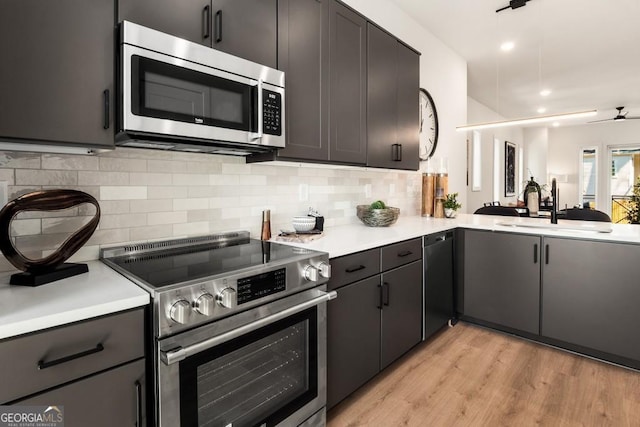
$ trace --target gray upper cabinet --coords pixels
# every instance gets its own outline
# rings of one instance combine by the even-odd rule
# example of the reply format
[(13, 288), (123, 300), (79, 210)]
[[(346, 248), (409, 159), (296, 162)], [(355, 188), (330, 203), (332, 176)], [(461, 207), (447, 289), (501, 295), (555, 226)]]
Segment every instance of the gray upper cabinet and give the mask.
[(640, 311), (637, 306), (640, 299), (637, 264), (640, 257), (640, 245), (587, 241), (544, 237), (545, 258), (543, 272), (542, 307), (542, 322), (541, 335), (547, 337), (599, 351), (640, 361), (640, 343), (636, 326), (640, 324)]
[(536, 236), (472, 230), (464, 230), (464, 315), (479, 320), (533, 334), (539, 334), (540, 288), (540, 237)]
[(241, 1), (221, 0), (119, 0), (118, 21), (126, 20), (223, 51), (273, 68), (277, 68), (277, 0), (245, 0)]
[(410, 49), (393, 37), (373, 24), (368, 23), (368, 31), (367, 106), (367, 125), (368, 129), (367, 150), (367, 165), (375, 167), (416, 170), (419, 166), (418, 150), (419, 144), (419, 54)]
[(53, 2), (34, 0), (3, 0), (0, 4), (0, 14), (3, 18), (0, 27), (0, 48), (3, 64), (0, 69), (0, 137), (5, 140), (32, 141), (43, 143), (61, 143), (93, 147), (110, 148), (114, 146), (113, 118), (114, 90), (114, 2), (107, 0), (60, 0)]
[[(329, 0), (278, 0), (278, 68), (285, 72), (286, 84), (286, 148), (278, 151), (277, 157), (286, 158), (328, 161), (327, 125), (328, 119), (328, 63), (326, 51), (328, 43)], [(273, 154), (265, 157), (274, 158)]]
[[(212, 31), (210, 18), (211, 10), (211, 0), (118, 0), (118, 22), (125, 20), (194, 42), (211, 46)], [(205, 34), (209, 29), (209, 35)]]
[(216, 49), (277, 69), (277, 0), (212, 0), (212, 47)]
[(367, 64), (366, 55), (366, 22), (365, 18), (334, 0), (331, 4), (330, 19), (330, 35), (331, 39), (330, 60), (330, 97), (329, 154), (329, 160), (334, 162), (354, 164), (366, 164), (366, 68)]

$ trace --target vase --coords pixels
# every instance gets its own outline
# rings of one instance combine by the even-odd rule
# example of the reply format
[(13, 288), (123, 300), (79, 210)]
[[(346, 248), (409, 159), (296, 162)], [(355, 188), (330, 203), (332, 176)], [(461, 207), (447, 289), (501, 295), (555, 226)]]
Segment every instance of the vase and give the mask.
[(455, 218), (457, 211), (453, 209), (449, 208), (445, 208), (444, 211), (445, 216), (448, 218)]

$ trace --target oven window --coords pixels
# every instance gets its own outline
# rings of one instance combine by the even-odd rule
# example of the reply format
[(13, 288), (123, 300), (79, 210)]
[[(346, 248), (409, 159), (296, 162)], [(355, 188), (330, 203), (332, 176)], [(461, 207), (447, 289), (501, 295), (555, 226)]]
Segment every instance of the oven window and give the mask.
[(192, 426), (251, 426), (262, 424), (269, 426), (277, 424), (309, 402), (317, 397), (317, 310), (315, 307), (208, 350), (180, 362), (181, 424)]
[(132, 113), (137, 115), (240, 130), (249, 131), (256, 127), (252, 118), (253, 98), (257, 99), (255, 87), (181, 67), (134, 55), (132, 59)]

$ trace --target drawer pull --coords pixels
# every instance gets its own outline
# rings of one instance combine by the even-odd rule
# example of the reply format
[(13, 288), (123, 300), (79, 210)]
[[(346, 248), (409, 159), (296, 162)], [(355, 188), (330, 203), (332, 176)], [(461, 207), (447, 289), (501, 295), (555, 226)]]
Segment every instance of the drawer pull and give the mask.
[(390, 304), (390, 292), (389, 283), (385, 282), (384, 282), (382, 286), (383, 294), (383, 305), (385, 306), (389, 306)]
[(42, 360), (38, 362), (37, 366), (39, 370), (45, 369), (54, 366), (74, 360), (79, 358), (93, 354), (98, 353), (104, 350), (104, 347), (100, 342), (96, 347), (88, 350), (57, 359), (47, 362), (42, 361)]
[(345, 272), (350, 273), (351, 273), (362, 270), (366, 268), (364, 265), (360, 265), (356, 267), (350, 267), (345, 270)]
[(135, 427), (143, 427), (143, 420), (142, 416), (143, 412), (142, 401), (143, 403), (142, 390), (142, 385), (139, 381), (135, 381), (136, 395), (136, 422)]
[(397, 254), (398, 257), (405, 257), (413, 254), (413, 252), (409, 250), (405, 251), (404, 251)]

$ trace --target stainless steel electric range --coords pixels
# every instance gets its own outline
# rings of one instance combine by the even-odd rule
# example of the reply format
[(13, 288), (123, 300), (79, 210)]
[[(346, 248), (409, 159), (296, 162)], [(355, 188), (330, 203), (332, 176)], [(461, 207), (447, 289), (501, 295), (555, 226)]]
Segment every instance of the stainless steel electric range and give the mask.
[(228, 426), (324, 425), (326, 394), (326, 302), (336, 296), (335, 292), (325, 292), (331, 270), (327, 254), (296, 247), (251, 239), (247, 231), (116, 247), (102, 250), (101, 257), (104, 262), (148, 291), (152, 298), (151, 318), (154, 380), (155, 421), (158, 426)]

